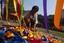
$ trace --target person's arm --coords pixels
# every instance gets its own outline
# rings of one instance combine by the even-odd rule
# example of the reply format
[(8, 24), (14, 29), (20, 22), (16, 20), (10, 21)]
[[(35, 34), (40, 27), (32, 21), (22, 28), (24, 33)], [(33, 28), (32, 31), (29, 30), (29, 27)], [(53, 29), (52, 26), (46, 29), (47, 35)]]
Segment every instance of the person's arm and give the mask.
[(24, 19), (26, 15), (24, 14), (22, 17), (22, 26), (27, 26)]
[(25, 24), (30, 22), (29, 16), (29, 12), (28, 12), (24, 14), (23, 22), (23, 26), (27, 26), (27, 24)]

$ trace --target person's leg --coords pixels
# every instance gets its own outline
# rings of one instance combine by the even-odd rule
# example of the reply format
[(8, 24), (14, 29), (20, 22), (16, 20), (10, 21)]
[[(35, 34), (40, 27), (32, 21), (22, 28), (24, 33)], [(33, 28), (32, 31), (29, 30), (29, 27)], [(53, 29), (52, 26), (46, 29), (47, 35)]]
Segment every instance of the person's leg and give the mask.
[(35, 21), (33, 20), (31, 20), (31, 30), (34, 31), (34, 29)]
[(34, 28), (35, 22), (35, 21), (31, 19), (31, 27)]

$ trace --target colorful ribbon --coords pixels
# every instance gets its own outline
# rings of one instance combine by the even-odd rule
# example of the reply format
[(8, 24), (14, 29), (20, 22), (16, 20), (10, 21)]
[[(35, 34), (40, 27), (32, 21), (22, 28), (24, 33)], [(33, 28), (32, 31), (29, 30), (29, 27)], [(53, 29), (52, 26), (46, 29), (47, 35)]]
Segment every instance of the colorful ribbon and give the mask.
[[(0, 18), (2, 18), (1, 15), (1, 11), (2, 5), (0, 4)], [(3, 1), (1, 0), (1, 2), (0, 3)]]
[(13, 0), (14, 9), (16, 13), (12, 14), (15, 16), (17, 16), (17, 5), (16, 1), (18, 0)]
[(8, 6), (9, 0), (6, 0), (6, 20), (8, 20)]
[(21, 12), (20, 23), (19, 21), (20, 27), (20, 33), (22, 36), (22, 32), (21, 23), (23, 13), (24, 1), (25, 0), (22, 0)]
[[(7, 28), (5, 27), (0, 28), (2, 29), (2, 32), (0, 34), (0, 42), (3, 43), (17, 43), (21, 42), (28, 43), (27, 40), (26, 40), (19, 35), (18, 33), (13, 30), (9, 29), (5, 30), (4, 28)], [(6, 41), (2, 38), (7, 31), (8, 31), (12, 32), (15, 36), (16, 37), (12, 37), (5, 42)], [(11, 41), (10, 42), (10, 40), (11, 40)]]
[[(5, 0), (2, 0), (2, 19), (4, 19), (4, 10), (5, 4)], [(0, 16), (1, 18), (1, 14)], [(0, 11), (0, 13), (1, 13), (1, 12)]]
[[(25, 43), (29, 43), (21, 37), (18, 33), (13, 30), (9, 29), (8, 31), (12, 32), (15, 36), (16, 37), (11, 38), (12, 42), (11, 40), (11, 43), (14, 43), (17, 42), (15, 43), (19, 42), (23, 42), (24, 40)], [(10, 38), (9, 41), (10, 42)]]
[(20, 23), (21, 24), (22, 17), (23, 13), (24, 5), (24, 0), (22, 0), (21, 12)]
[(62, 12), (62, 8), (63, 6), (64, 0), (57, 0), (57, 3), (55, 13), (54, 20), (54, 24), (57, 29), (61, 30), (60, 21)]
[[(13, 0), (14, 8), (16, 13), (14, 15), (15, 17), (16, 15), (19, 22), (19, 17), (17, 13), (17, 0)], [(20, 11), (19, 12), (20, 14)]]
[(43, 4), (44, 14), (44, 21), (47, 32), (49, 33), (48, 27), (48, 23), (47, 20), (48, 22), (47, 17), (47, 0), (43, 0)]
[(19, 12), (20, 8), (20, 4), (19, 0), (18, 1), (19, 6), (18, 4), (19, 8), (18, 6), (18, 14), (17, 13), (17, 8), (16, 1), (18, 0), (13, 0), (14, 6), (16, 13), (15, 15), (17, 16), (20, 26), (20, 32), (22, 36), (22, 33), (21, 24), (21, 20), (23, 12), (23, 8), (24, 0), (22, 0), (22, 4), (21, 11), (21, 16), (19, 21), (19, 16), (17, 15), (20, 14), (20, 10)]
[(16, 1), (18, 0), (13, 0), (14, 6), (15, 11), (17, 11), (17, 6)]
[(21, 7), (21, 5), (20, 0), (17, 0), (18, 4), (17, 2), (17, 6), (18, 18), (20, 19)]
[(14, 34), (16, 39), (12, 40), (14, 41), (23, 42), (24, 40), (24, 43), (29, 43), (24, 39), (19, 35), (19, 34), (12, 30), (8, 30), (10, 31)]

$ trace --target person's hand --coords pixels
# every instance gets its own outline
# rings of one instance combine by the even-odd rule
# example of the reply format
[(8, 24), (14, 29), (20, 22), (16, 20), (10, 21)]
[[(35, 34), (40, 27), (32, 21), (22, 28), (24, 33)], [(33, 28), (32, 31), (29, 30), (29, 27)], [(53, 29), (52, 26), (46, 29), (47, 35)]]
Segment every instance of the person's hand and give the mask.
[(26, 23), (23, 23), (23, 26), (26, 27), (27, 26)]
[(26, 19), (28, 20), (29, 23), (30, 21), (30, 19)]

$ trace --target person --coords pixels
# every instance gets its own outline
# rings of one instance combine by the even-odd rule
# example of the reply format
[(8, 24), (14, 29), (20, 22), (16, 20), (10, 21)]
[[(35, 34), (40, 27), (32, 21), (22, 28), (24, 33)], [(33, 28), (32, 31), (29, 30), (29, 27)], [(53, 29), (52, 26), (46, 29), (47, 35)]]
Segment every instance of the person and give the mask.
[(23, 22), (25, 27), (26, 25), (29, 29), (29, 27), (34, 28), (34, 25), (35, 27), (38, 22), (37, 17), (37, 13), (39, 9), (39, 7), (37, 6), (33, 6), (31, 10), (28, 14), (24, 14), (24, 17)]

